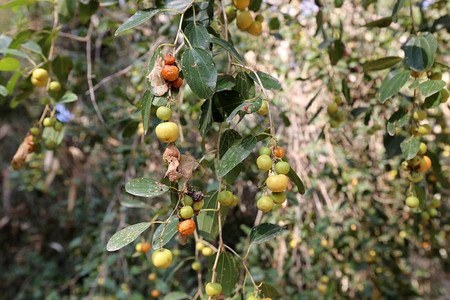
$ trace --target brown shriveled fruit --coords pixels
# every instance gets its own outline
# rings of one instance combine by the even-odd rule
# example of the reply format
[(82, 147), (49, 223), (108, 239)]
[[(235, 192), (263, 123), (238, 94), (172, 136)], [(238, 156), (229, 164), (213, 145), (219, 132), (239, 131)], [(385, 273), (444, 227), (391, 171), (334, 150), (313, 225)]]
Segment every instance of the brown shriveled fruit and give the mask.
[(273, 152), (277, 157), (282, 158), (284, 157), (285, 153), (284, 154), (284, 149), (282, 147), (278, 146), (277, 146), (273, 148)]
[(183, 83), (183, 79), (179, 77), (174, 81), (172, 83), (172, 87), (176, 88), (180, 88)]
[(196, 227), (195, 222), (191, 219), (187, 219), (177, 224), (177, 228), (181, 235), (185, 235), (186, 236), (190, 235), (195, 232)]
[(173, 65), (175, 62), (175, 57), (173, 57), (173, 56), (169, 54), (170, 55), (164, 55), (164, 59), (165, 65)]
[(179, 72), (179, 68), (173, 65), (166, 65), (162, 68), (161, 73), (162, 77), (167, 81), (174, 81), (178, 78)]

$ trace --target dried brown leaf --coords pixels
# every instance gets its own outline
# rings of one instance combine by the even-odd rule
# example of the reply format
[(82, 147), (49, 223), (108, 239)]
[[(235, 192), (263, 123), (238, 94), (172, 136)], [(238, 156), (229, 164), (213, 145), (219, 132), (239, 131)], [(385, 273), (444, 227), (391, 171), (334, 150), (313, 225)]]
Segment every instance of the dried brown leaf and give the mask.
[(24, 138), (23, 142), (19, 147), (11, 162), (11, 165), (14, 170), (19, 170), (22, 166), (31, 153), (35, 151), (35, 149), (34, 140), (32, 135), (28, 135)]
[(169, 87), (168, 85), (162, 76), (161, 73), (164, 63), (160, 57), (158, 57), (156, 61), (152, 70), (147, 77), (152, 87), (154, 92), (159, 96), (163, 95), (168, 91)]

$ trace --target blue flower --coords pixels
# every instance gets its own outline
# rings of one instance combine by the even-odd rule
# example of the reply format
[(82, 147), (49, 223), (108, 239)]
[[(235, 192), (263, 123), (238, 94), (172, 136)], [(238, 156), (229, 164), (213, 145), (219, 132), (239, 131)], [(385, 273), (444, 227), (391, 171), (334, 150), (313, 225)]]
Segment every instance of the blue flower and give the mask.
[(74, 120), (74, 115), (63, 105), (65, 104), (58, 103), (60, 104), (56, 104), (55, 109), (56, 112), (55, 116), (57, 120), (63, 123), (68, 123)]

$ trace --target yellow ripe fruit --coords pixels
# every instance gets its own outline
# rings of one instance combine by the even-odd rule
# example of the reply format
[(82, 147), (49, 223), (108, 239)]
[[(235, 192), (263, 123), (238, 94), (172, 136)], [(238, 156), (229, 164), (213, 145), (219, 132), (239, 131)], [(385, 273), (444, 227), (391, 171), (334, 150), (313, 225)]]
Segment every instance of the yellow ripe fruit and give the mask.
[(444, 88), (445, 89), (440, 90), (441, 96), (441, 103), (443, 103), (447, 102), (448, 99), (450, 95), (450, 93), (448, 89)]
[(157, 277), (158, 276), (154, 273), (152, 273), (148, 274), (148, 277), (147, 277), (149, 281), (154, 281)]
[(414, 112), (413, 117), (416, 120), (421, 121), (425, 119), (427, 115), (425, 111), (421, 110), (419, 110)]
[(282, 174), (277, 174), (279, 175), (272, 175), (267, 178), (266, 183), (267, 187), (273, 192), (283, 192), (286, 188), (288, 185), (288, 180), (287, 176)]
[(209, 247), (205, 247), (201, 250), (203, 255), (206, 256), (211, 256), (213, 254), (213, 250)]
[(321, 276), (319, 280), (320, 280), (320, 282), (324, 284), (328, 284), (329, 283), (329, 279), (328, 276), (322, 275), (324, 276)]
[(269, 211), (273, 208), (274, 204), (274, 203), (273, 199), (269, 196), (262, 196), (257, 202), (257, 208), (262, 211), (264, 212), (268, 212)]
[(196, 245), (196, 249), (200, 251), (205, 248), (205, 245), (203, 243), (199, 242), (197, 242)]
[(171, 251), (167, 249), (161, 248), (162, 249), (155, 250), (152, 254), (151, 259), (154, 266), (161, 269), (165, 269), (165, 268), (169, 267), (172, 262), (173, 258), (172, 252)]
[(233, 4), (237, 9), (242, 10), (246, 9), (250, 4), (250, 0), (233, 0)]
[(50, 91), (55, 92), (59, 92), (61, 89), (61, 84), (57, 81), (51, 81), (49, 87)]
[(45, 87), (47, 85), (47, 81), (42, 81), (37, 79), (33, 77), (31, 77), (31, 82), (34, 86), (39, 87)]
[(138, 243), (137, 245), (136, 243), (135, 250), (137, 252), (141, 252), (142, 250), (142, 243)]
[(34, 70), (32, 74), (32, 78), (34, 78), (39, 81), (43, 81), (47, 82), (48, 80), (48, 73), (45, 69), (41, 68), (38, 68)]
[(424, 155), (427, 151), (427, 145), (424, 143), (420, 143), (420, 147), (418, 153), (420, 155)]
[(211, 282), (206, 284), (205, 289), (206, 294), (211, 297), (215, 297), (220, 295), (222, 291), (222, 287), (221, 284), (217, 283), (211, 283)]
[(155, 132), (157, 136), (160, 141), (165, 143), (169, 143), (173, 142), (178, 138), (179, 132), (177, 124), (176, 124), (172, 122), (163, 122), (156, 126)]
[(327, 286), (324, 284), (319, 284), (317, 288), (319, 293), (321, 294), (325, 294), (327, 291)]
[(237, 16), (236, 23), (237, 21), (237, 27), (241, 30), (245, 30), (250, 27), (253, 22), (253, 19), (249, 11), (241, 11)]
[(247, 29), (248, 32), (253, 35), (260, 35), (262, 32), (262, 24), (260, 22), (256, 21), (254, 21)]
[(262, 101), (261, 107), (259, 109), (256, 113), (260, 115), (266, 115), (268, 112), (268, 102), (264, 100), (265, 101)]
[(328, 245), (328, 241), (326, 240), (321, 240), (321, 246), (323, 247), (327, 247)]

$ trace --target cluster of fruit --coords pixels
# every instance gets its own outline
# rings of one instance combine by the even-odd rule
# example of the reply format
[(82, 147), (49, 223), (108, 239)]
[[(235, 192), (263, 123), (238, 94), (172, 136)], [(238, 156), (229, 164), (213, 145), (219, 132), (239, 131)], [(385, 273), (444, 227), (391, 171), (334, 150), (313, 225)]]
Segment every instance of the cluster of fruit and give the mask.
[(232, 207), (236, 206), (238, 202), (238, 198), (237, 195), (233, 195), (232, 191), (224, 190), (218, 194), (218, 199), (219, 203), (223, 206)]
[(326, 293), (328, 289), (327, 287), (329, 283), (329, 277), (324, 275), (320, 277), (318, 286), (317, 287), (318, 292), (321, 294), (326, 294)]
[(173, 88), (179, 88), (183, 84), (183, 80), (179, 76), (179, 69), (176, 65), (175, 63), (175, 59), (176, 58), (171, 55), (164, 55), (164, 65), (161, 71), (161, 74), (164, 79), (165, 80), (169, 82)]
[[(289, 181), (287, 175), (291, 169), (289, 163), (281, 160), (284, 156), (284, 148), (277, 146), (271, 149), (267, 147), (261, 147), (259, 150), (259, 156), (257, 159), (257, 165), (260, 170), (267, 172), (271, 170), (273, 174), (268, 176), (265, 183), (267, 187), (272, 193), (269, 195), (263, 196), (257, 200), (257, 205), (258, 209), (264, 212), (270, 211), (274, 206), (274, 204), (283, 204), (286, 199), (285, 189), (287, 188)], [(274, 166), (274, 160), (278, 161)]]
[(431, 160), (428, 156), (424, 155), (427, 151), (427, 145), (424, 143), (420, 143), (419, 151), (416, 156), (411, 159), (402, 162), (402, 166), (405, 171), (409, 172), (408, 180), (413, 183), (417, 183), (423, 179), (423, 177), (421, 173), (425, 172), (430, 169), (432, 164)]
[[(446, 88), (442, 88), (439, 92), (441, 96), (441, 103), (446, 103), (450, 95), (450, 91)], [(442, 80), (442, 73), (440, 72), (432, 72), (428, 74), (428, 78), (431, 80)], [(412, 71), (411, 76), (416, 79), (426, 78), (427, 77), (427, 73), (423, 72), (420, 72)]]
[(160, 120), (164, 121), (156, 126), (155, 132), (158, 138), (162, 142), (167, 143), (171, 143), (175, 141), (178, 137), (179, 133), (179, 129), (177, 124), (173, 122), (168, 121), (171, 117), (172, 111), (169, 107), (161, 106), (156, 110), (156, 115)]
[[(49, 79), (48, 73), (45, 69), (41, 68), (36, 68), (32, 73), (31, 79), (30, 79), (32, 84), (37, 87), (46, 87)], [(57, 92), (61, 90), (61, 84), (57, 81), (51, 81), (49, 86), (49, 90), (53, 92)]]
[(137, 244), (136, 244), (135, 248), (136, 252), (141, 253), (146, 253), (150, 251), (151, 247), (150, 243), (148, 242), (141, 242)]
[[(196, 250), (202, 253), (203, 256), (208, 257), (214, 254), (214, 252), (212, 248), (207, 246), (201, 242), (197, 242), (196, 245)], [(193, 262), (191, 266), (193, 270), (198, 271), (201, 269), (201, 263), (197, 260)]]
[[(250, 0), (233, 0), (233, 6), (228, 6), (225, 10), (228, 22), (231, 23), (236, 17), (236, 22), (237, 26), (240, 30), (245, 31), (253, 35), (260, 35), (262, 32), (262, 22), (264, 21), (264, 17), (261, 15), (257, 15), (254, 20), (251, 14), (247, 9), (250, 4)], [(239, 10), (239, 12), (236, 11)]]
[(333, 128), (337, 128), (339, 125), (344, 119), (344, 114), (342, 110), (339, 110), (339, 105), (340, 107), (343, 103), (343, 102), (342, 98), (338, 95), (334, 96), (334, 101), (327, 106), (327, 112), (331, 119), (330, 122), (330, 126)]
[(177, 228), (180, 234), (184, 236), (188, 236), (195, 232), (196, 227), (195, 223), (192, 219), (193, 215), (197, 215), (204, 204), (203, 198), (197, 198), (194, 200), (190, 195), (185, 195), (182, 201), (183, 207), (179, 211), (180, 222), (178, 223)]

